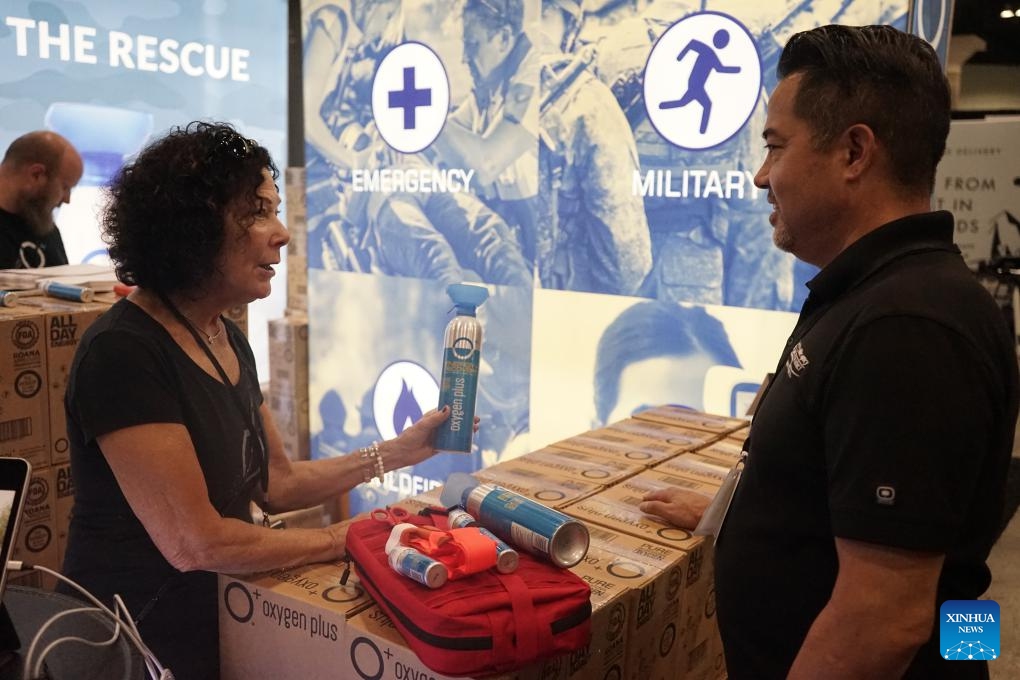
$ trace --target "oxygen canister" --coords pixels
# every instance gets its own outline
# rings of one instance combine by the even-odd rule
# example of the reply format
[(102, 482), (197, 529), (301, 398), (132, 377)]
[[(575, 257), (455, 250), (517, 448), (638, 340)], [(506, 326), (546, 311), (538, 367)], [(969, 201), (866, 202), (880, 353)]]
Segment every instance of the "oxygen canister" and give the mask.
[(432, 558), (409, 546), (399, 546), (387, 554), (389, 564), (394, 571), (433, 589), (438, 588), (445, 584), (448, 578), (448, 570), (444, 564)]
[(497, 560), (496, 569), (501, 573), (507, 574), (515, 572), (519, 564), (519, 555), (515, 550), (484, 527), (480, 526), (475, 518), (469, 513), (459, 508), (449, 510), (448, 517), (449, 528), (458, 528), (473, 527), (478, 529), (481, 534), (489, 538), (495, 543)]
[(467, 284), (452, 284), (447, 287), (447, 293), (454, 302), (456, 315), (446, 327), (444, 338), (444, 351), (439, 400), (439, 408), (450, 406), (450, 416), (437, 430), (434, 447), (443, 451), (467, 453), (471, 451), (479, 364), (482, 339), (482, 327), (476, 316), (476, 309), (488, 298), (488, 291), (485, 287)]
[(390, 566), (394, 571), (430, 588), (438, 588), (445, 584), (449, 576), (448, 568), (441, 562), (409, 546), (402, 544), (402, 538), (404, 533), (409, 530), (414, 531), (416, 527), (409, 523), (399, 523), (393, 527), (384, 548)]
[(441, 503), (448, 508), (459, 504), (482, 525), (501, 538), (526, 551), (546, 558), (559, 567), (568, 568), (580, 562), (587, 553), (590, 538), (587, 528), (579, 521), (519, 494), (491, 484), (480, 484), (467, 473), (453, 473), (448, 478), (441, 494)]
[(41, 282), (40, 287), (46, 295), (79, 302), (92, 302), (94, 295), (92, 288), (85, 287), (53, 281)]

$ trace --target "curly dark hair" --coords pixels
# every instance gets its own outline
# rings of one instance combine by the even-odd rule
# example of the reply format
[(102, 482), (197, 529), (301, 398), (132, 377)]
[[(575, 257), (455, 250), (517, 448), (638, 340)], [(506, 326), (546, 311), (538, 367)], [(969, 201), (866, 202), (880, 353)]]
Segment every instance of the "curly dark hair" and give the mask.
[(145, 148), (118, 172), (107, 190), (109, 200), (101, 216), (103, 235), (120, 281), (165, 294), (198, 292), (216, 271), (218, 258), (224, 246), (228, 216), (233, 216), (245, 230), (253, 223), (260, 207), (257, 191), (264, 180), (262, 170), (268, 169), (275, 180), (280, 174), (265, 147), (241, 136), (229, 124), (194, 121), (183, 127), (177, 127)]

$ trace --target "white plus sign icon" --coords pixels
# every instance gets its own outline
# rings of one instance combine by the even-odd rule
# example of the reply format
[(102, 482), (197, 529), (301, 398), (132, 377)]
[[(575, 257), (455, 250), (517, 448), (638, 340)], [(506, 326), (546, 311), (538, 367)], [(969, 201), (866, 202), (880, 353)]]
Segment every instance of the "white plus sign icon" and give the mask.
[(428, 147), (438, 136), (444, 125), (449, 107), (449, 81), (441, 60), (433, 50), (420, 42), (405, 42), (393, 48), (382, 60), (375, 74), (372, 90), (372, 107), (375, 123), (384, 141), (392, 148), (403, 153), (416, 153)]
[(650, 121), (660, 135), (675, 146), (692, 150), (708, 149), (729, 140), (744, 126), (754, 109), (762, 86), (761, 62), (754, 39), (746, 27), (729, 15), (717, 12), (702, 12), (687, 16), (674, 24), (662, 34), (649, 55), (644, 76), (644, 101)]

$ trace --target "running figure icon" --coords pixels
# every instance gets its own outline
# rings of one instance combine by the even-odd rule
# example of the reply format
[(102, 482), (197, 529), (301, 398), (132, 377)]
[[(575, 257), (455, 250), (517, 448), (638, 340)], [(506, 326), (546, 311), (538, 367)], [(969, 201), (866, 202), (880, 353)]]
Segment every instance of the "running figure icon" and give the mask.
[[(697, 56), (689, 77), (687, 90), (680, 99), (664, 101), (659, 104), (659, 109), (681, 108), (694, 101), (700, 103), (703, 109), (700, 125), (700, 134), (706, 134), (712, 106), (712, 101), (706, 90), (706, 82), (714, 70), (720, 73), (740, 73), (740, 66), (729, 66), (723, 65), (713, 48), (694, 38), (681, 50), (676, 59), (681, 62), (689, 52), (695, 52)], [(713, 34), (712, 43), (717, 50), (724, 49), (730, 42), (729, 32), (725, 29), (719, 29)]]

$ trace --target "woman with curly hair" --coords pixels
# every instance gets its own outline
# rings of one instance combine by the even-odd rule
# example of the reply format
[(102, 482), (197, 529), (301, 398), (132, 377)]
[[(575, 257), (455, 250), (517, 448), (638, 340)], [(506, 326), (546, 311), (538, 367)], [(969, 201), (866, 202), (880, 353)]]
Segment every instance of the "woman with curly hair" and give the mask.
[(179, 680), (218, 678), (217, 573), (244, 573), (338, 559), (345, 554), (346, 523), (319, 528), (276, 531), (251, 523), (250, 500), (269, 513), (316, 505), (385, 471), (420, 462), (433, 454), (434, 429), (447, 418), (447, 412), (431, 412), (397, 438), (349, 456), (293, 463), (284, 455), (280, 434), (261, 396), (253, 354), (241, 330), (221, 314), (228, 308), (269, 296), (274, 269), (290, 236), (278, 216), (277, 169), (266, 150), (226, 125), (199, 122), (175, 129), (143, 150), (113, 181), (101, 222), (119, 280), (138, 287), (94, 322), (81, 341), (72, 366), (66, 398), (75, 501), (63, 571), (108, 603), (119, 593), (138, 623), (142, 639)]

